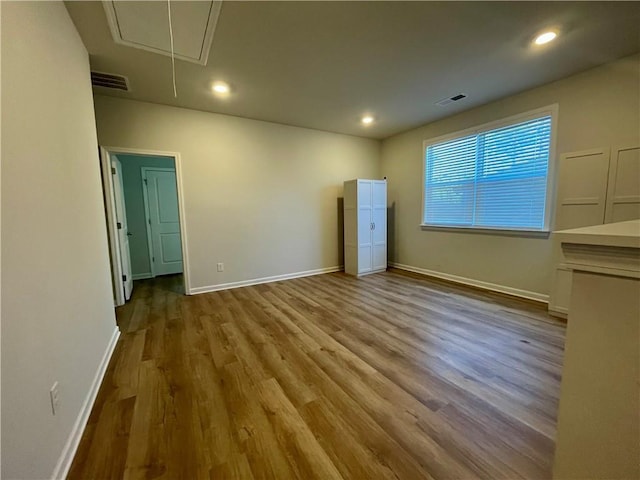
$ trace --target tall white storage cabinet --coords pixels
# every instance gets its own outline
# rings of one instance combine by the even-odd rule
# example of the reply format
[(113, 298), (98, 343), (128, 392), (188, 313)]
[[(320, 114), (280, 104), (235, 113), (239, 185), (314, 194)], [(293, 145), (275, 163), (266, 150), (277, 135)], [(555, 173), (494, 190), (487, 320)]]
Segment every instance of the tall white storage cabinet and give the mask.
[(357, 179), (344, 182), (344, 244), (345, 272), (352, 275), (363, 275), (383, 271), (387, 269), (387, 180), (373, 180)]

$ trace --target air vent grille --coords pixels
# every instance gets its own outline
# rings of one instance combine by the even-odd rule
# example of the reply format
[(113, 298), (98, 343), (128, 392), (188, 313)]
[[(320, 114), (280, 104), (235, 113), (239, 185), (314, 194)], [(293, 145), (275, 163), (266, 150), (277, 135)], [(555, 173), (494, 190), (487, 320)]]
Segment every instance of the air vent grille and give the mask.
[(436, 105), (441, 106), (445, 106), (451, 103), (459, 101), (465, 98), (466, 98), (466, 94), (460, 93), (458, 94), (441, 100), (437, 102), (436, 101)]
[(91, 82), (94, 87), (100, 87), (119, 90), (124, 91), (129, 91), (129, 86), (128, 79), (124, 76), (99, 72), (91, 71)]

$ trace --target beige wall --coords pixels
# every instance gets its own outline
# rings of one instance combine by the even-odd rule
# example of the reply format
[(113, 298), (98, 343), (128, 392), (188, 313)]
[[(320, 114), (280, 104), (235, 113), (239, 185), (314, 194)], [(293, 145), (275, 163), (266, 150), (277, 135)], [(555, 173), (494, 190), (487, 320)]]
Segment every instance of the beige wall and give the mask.
[[(2, 478), (49, 478), (52, 474), (83, 405), (115, 328), (114, 314), (97, 150), (97, 143), (87, 54), (62, 2), (3, 2), (2, 13), (2, 312)], [(57, 415), (52, 415), (48, 390), (56, 380), (60, 384), (60, 408)]]
[[(461, 233), (421, 230), (422, 174), (422, 144), (424, 140), (503, 118), (555, 103), (559, 104), (557, 155), (567, 152), (605, 146), (638, 144), (640, 128), (640, 100), (639, 96), (640, 74), (640, 55), (635, 55), (567, 78), (418, 128), (386, 139), (382, 146), (382, 175), (388, 176), (390, 211), (390, 246), (389, 261), (534, 293), (544, 296), (549, 292), (553, 251), (552, 241), (548, 239), (501, 236), (475, 233)], [(472, 85), (467, 93), (473, 94)]]
[[(331, 267), (340, 266), (338, 199), (342, 194), (343, 181), (358, 177), (379, 177), (380, 142), (373, 140), (141, 102), (96, 96), (95, 101), (99, 142), (106, 146), (179, 152), (181, 157), (190, 282), (192, 289)], [(225, 272), (216, 272), (217, 262), (225, 263)]]

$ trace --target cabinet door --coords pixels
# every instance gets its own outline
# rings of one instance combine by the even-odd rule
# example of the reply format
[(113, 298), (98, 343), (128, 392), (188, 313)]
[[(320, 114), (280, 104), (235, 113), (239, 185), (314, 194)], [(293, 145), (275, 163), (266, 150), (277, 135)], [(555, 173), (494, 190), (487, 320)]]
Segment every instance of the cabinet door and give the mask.
[(372, 240), (372, 182), (359, 180), (358, 185), (358, 273), (365, 273), (372, 270), (373, 247)]
[(602, 224), (604, 220), (607, 186), (607, 178), (609, 167), (609, 149), (597, 149), (588, 151), (569, 153), (563, 155), (560, 160), (558, 178), (557, 210), (556, 215), (555, 230), (560, 230)]
[(359, 209), (358, 224), (358, 273), (368, 272), (372, 270), (372, 255), (371, 230), (372, 226), (371, 219), (371, 209)]
[(630, 147), (614, 149), (611, 161), (611, 165), (609, 173), (609, 184), (607, 192), (607, 202), (605, 218), (605, 223), (611, 223), (636, 219), (640, 218), (640, 147)]
[[(561, 156), (558, 170), (556, 216), (554, 230), (560, 230), (602, 224), (604, 220), (607, 189), (607, 179), (609, 168), (609, 148), (601, 148), (585, 151), (566, 153)], [(549, 302), (549, 310), (558, 313), (567, 314), (569, 306), (569, 294), (571, 290), (572, 277), (571, 272), (564, 264), (560, 246), (557, 244), (555, 266)]]
[(373, 182), (372, 193), (372, 246), (373, 254), (372, 265), (374, 270), (386, 269), (387, 265), (387, 214), (386, 191), (386, 182)]

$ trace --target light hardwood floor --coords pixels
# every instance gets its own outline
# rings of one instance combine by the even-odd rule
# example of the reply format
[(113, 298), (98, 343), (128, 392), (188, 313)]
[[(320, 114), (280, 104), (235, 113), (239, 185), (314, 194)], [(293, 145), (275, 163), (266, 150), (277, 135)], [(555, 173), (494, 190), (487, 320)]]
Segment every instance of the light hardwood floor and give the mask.
[(180, 294), (181, 278), (176, 276), (136, 282), (133, 299), (116, 313), (122, 332), (68, 478), (263, 479), (392, 479), (551, 478), (565, 325), (549, 316), (541, 306), (437, 282), (395, 270), (358, 279), (335, 273), (188, 297)]

